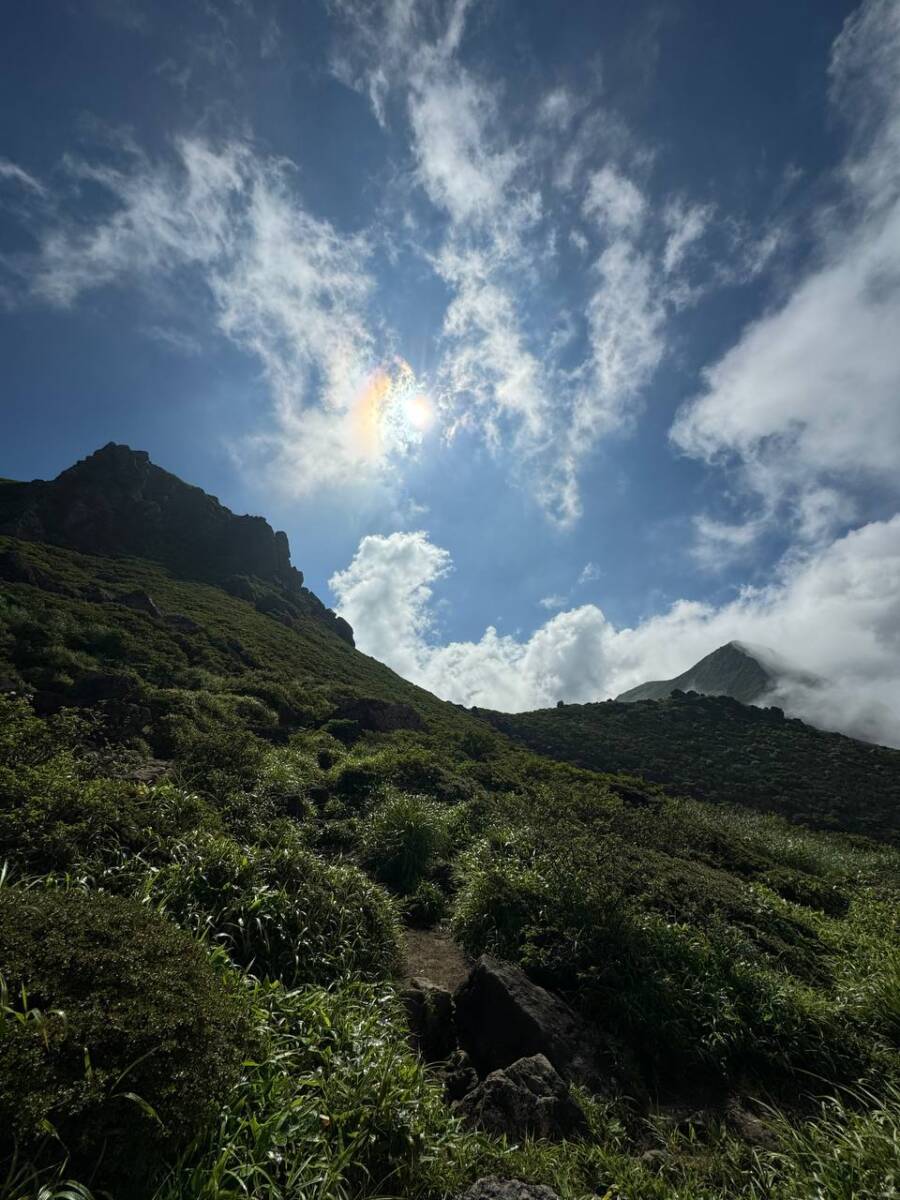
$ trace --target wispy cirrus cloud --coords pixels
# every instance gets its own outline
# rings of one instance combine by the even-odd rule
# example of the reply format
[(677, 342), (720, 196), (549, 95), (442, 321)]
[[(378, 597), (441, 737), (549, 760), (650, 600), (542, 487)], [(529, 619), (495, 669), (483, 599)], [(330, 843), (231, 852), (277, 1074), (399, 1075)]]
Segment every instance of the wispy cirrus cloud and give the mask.
[[(436, 244), (421, 249), (450, 290), (435, 373), (450, 433), (464, 427), (481, 432), (494, 452), (512, 454), (515, 470), (553, 519), (565, 527), (578, 519), (582, 508), (580, 478), (584, 463), (599, 440), (627, 427), (640, 409), (641, 395), (668, 351), (668, 317), (702, 292), (686, 288), (679, 270), (714, 218), (713, 208), (683, 200), (657, 212), (624, 160), (646, 175), (651, 157), (635, 146), (613, 111), (561, 84), (545, 94), (535, 113), (522, 113), (496, 82), (475, 73), (462, 59), (470, 4), (401, 0), (335, 0), (351, 36), (341, 40), (334, 67), (340, 79), (368, 95), (379, 121), (404, 124), (408, 131), (412, 183), (440, 218)], [(543, 297), (560, 265), (563, 245), (577, 245), (585, 262), (574, 307), (583, 314), (563, 340)]]
[[(190, 296), (206, 311), (210, 327), (258, 361), (272, 398), (271, 416), (257, 436), (235, 451), (243, 461), (261, 464), (286, 490), (299, 495), (319, 487), (375, 479), (396, 454), (408, 452), (420, 438), (414, 425), (389, 419), (386, 410), (395, 398), (397, 375), (377, 370), (379, 355), (368, 309), (373, 280), (368, 265), (370, 246), (364, 234), (346, 235), (304, 208), (291, 164), (259, 154), (248, 141), (230, 140), (216, 145), (200, 137), (176, 138), (169, 156), (151, 160), (129, 142), (122, 143), (114, 160), (67, 159), (63, 165), (73, 204), (67, 211), (65, 195), (58, 195), (55, 214), (35, 214), (36, 251), (5, 258), (7, 293), (15, 303), (40, 302), (60, 308), (71, 307), (87, 292), (110, 286), (129, 286)], [(196, 349), (196, 339), (164, 322), (147, 326), (149, 335), (183, 352)], [(107, 197), (104, 216), (79, 214), (77, 188), (87, 182)]]
[[(890, 0), (867, 0), (847, 21), (833, 48), (830, 72), (834, 104), (849, 124), (850, 146), (838, 175), (844, 190), (840, 202), (815, 214), (819, 246), (814, 267), (795, 283), (780, 308), (748, 325), (732, 348), (706, 370), (702, 391), (680, 411), (671, 431), (674, 444), (688, 454), (731, 469), (758, 503), (758, 511), (744, 522), (739, 541), (749, 543), (775, 521), (806, 542), (822, 542), (854, 518), (861, 491), (873, 488), (898, 497), (896, 462), (900, 451), (900, 267), (900, 9)], [(713, 553), (722, 528), (713, 520), (701, 529), (701, 553)]]

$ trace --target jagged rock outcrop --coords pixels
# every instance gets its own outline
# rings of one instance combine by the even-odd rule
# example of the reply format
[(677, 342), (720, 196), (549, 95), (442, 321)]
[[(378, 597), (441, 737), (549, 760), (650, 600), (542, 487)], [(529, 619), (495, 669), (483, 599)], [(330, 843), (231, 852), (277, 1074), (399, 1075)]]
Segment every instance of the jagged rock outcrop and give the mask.
[(214, 583), (240, 595), (230, 583), (237, 579), (247, 582), (241, 597), (258, 605), (266, 603), (277, 618), (305, 615), (319, 619), (341, 638), (353, 645), (352, 628), (305, 587), (302, 573), (292, 566), (286, 533), (274, 531), (263, 517), (236, 515), (210, 495), (153, 464), (145, 452), (110, 443), (49, 481), (4, 482), (0, 490), (0, 533), (28, 541), (45, 542), (84, 553), (106, 557), (137, 557), (161, 563), (178, 576)]
[(531, 1136), (554, 1140), (572, 1139), (587, 1132), (587, 1122), (583, 1112), (570, 1093), (569, 1086), (543, 1054), (538, 1054), (518, 1060), (505, 1068), (491, 1072), (486, 1079), (454, 1105), (454, 1109), (470, 1127), (513, 1140)]
[(478, 1181), (461, 1196), (459, 1200), (559, 1200), (558, 1194), (544, 1185), (527, 1183), (522, 1181), (501, 1179), (496, 1177), (487, 1177)]
[(564, 1078), (595, 1086), (602, 1081), (596, 1034), (565, 1002), (533, 982), (518, 968), (485, 955), (478, 960), (471, 973), (454, 994), (455, 1022), (460, 1045), (470, 1054), (479, 1072), (483, 1074), (505, 1067), (523, 1057), (543, 1055)]

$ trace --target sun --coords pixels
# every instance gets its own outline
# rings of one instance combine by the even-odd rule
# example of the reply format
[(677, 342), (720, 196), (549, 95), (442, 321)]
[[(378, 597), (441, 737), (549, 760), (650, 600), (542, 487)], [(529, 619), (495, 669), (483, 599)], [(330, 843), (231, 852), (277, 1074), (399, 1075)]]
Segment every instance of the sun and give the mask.
[(378, 366), (366, 377), (353, 410), (353, 421), (360, 447), (367, 458), (377, 460), (392, 451), (408, 452), (421, 444), (437, 417), (436, 407), (408, 362), (399, 356), (385, 364)]
[(424, 432), (430, 427), (434, 420), (434, 407), (429, 398), (423, 392), (417, 392), (413, 394), (404, 394), (400, 400), (403, 418), (414, 429), (420, 432)]

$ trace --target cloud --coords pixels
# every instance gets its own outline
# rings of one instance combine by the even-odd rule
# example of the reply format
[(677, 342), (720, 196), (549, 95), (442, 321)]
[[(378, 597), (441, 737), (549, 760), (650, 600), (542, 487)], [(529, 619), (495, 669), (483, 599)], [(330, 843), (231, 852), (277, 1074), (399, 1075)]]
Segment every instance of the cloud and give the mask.
[(104, 216), (47, 218), (41, 213), (35, 228), (38, 250), (3, 262), (18, 288), (17, 302), (36, 301), (68, 309), (86, 292), (109, 286), (137, 286), (152, 295), (167, 292), (167, 324), (149, 323), (149, 334), (183, 352), (192, 348), (185, 336), (171, 334), (171, 298), (176, 294), (206, 312), (215, 330), (258, 361), (273, 403), (269, 426), (234, 452), (246, 466), (260, 467), (291, 494), (302, 494), (324, 485), (363, 484), (380, 478), (397, 456), (410, 452), (421, 440), (419, 433), (390, 410), (410, 369), (380, 368), (378, 350), (367, 318), (373, 279), (367, 265), (371, 249), (365, 236), (344, 234), (306, 209), (298, 195), (292, 164), (258, 154), (250, 142), (238, 140), (215, 144), (198, 137), (177, 138), (168, 157), (153, 161), (127, 142), (120, 145), (114, 161), (65, 160), (64, 169), (74, 189), (87, 182), (107, 195)]
[(552, 594), (538, 599), (538, 604), (542, 607), (548, 610), (552, 610), (564, 608), (568, 601), (568, 597), (560, 594)]
[(582, 585), (599, 580), (602, 576), (603, 572), (599, 565), (593, 562), (589, 561), (585, 565), (580, 573), (577, 581), (578, 585)]
[(0, 181), (6, 181), (34, 193), (41, 195), (45, 194), (45, 188), (34, 176), (18, 165), (4, 158), (0, 158)]
[(434, 203), (447, 211), (453, 223), (482, 223), (497, 215), (517, 166), (517, 156), (512, 148), (493, 149), (487, 135), (488, 126), (496, 120), (496, 102), (493, 92), (460, 69), (451, 74), (442, 69), (417, 79), (410, 92), (409, 109), (420, 182)]
[[(544, 94), (534, 112), (514, 126), (510, 116), (518, 106), (495, 79), (473, 70), (461, 59), (470, 5), (337, 0), (348, 33), (340, 42), (335, 69), (342, 80), (367, 95), (380, 122), (407, 121), (412, 210), (425, 198), (433, 209), (421, 251), (450, 292), (434, 374), (449, 437), (462, 427), (479, 434), (557, 524), (569, 527), (581, 514), (580, 478), (584, 463), (600, 439), (627, 428), (640, 411), (641, 395), (668, 350), (667, 315), (688, 296), (677, 273), (690, 248), (705, 235), (708, 210), (683, 200), (667, 227), (668, 277), (660, 261), (661, 250), (638, 244), (651, 225), (663, 222), (623, 163), (648, 164), (611, 110), (595, 108), (595, 91), (579, 94), (563, 84)], [(579, 248), (585, 267), (570, 284), (584, 318), (560, 340), (554, 311), (561, 245)], [(592, 243), (573, 222), (583, 215), (589, 221)]]
[(340, 613), (353, 624), (359, 647), (445, 699), (513, 712), (552, 705), (559, 699), (579, 703), (604, 699), (651, 678), (672, 678), (718, 646), (735, 639), (768, 647), (800, 670), (824, 677), (826, 685), (813, 690), (795, 686), (776, 697), (787, 709), (824, 726), (900, 747), (900, 515), (889, 521), (870, 523), (806, 558), (786, 560), (776, 581), (764, 589), (746, 589), (730, 602), (718, 606), (682, 600), (632, 628), (616, 628), (594, 604), (557, 613), (526, 639), (504, 636), (489, 626), (478, 641), (440, 643), (434, 611), (434, 589), (453, 567), (448, 551), (433, 545), (423, 531), (364, 537), (350, 566), (330, 579)]
[(663, 269), (669, 275), (680, 266), (688, 253), (704, 236), (714, 216), (714, 208), (710, 205), (692, 204), (677, 198), (667, 205), (664, 215), (664, 221), (668, 234), (663, 254)]
[(613, 234), (636, 233), (642, 224), (646, 209), (646, 200), (634, 183), (612, 166), (606, 165), (591, 175), (582, 207), (585, 216), (594, 218), (602, 229)]
[(832, 52), (831, 74), (833, 99), (850, 124), (851, 147), (840, 171), (846, 190), (841, 203), (816, 215), (819, 240), (815, 266), (798, 281), (780, 308), (748, 325), (735, 345), (705, 371), (703, 391), (680, 410), (670, 432), (675, 445), (689, 455), (739, 470), (744, 486), (757, 496), (761, 507), (758, 531), (774, 520), (788, 522), (803, 540), (821, 541), (854, 517), (858, 496), (871, 487), (898, 496), (897, 460), (900, 455), (900, 175), (900, 8), (889, 0), (867, 0), (848, 21)]

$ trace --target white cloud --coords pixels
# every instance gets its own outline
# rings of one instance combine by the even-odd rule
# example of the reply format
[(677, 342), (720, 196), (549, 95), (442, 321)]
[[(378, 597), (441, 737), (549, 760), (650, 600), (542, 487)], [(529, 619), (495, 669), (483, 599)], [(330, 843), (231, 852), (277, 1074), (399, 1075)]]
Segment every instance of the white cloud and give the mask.
[(410, 93), (409, 106), (415, 150), (421, 183), (434, 203), (446, 209), (453, 223), (485, 222), (497, 214), (517, 166), (517, 156), (511, 148), (492, 148), (487, 135), (487, 127), (496, 120), (495, 98), (492, 92), (459, 69), (451, 74), (442, 68), (418, 78)]
[(777, 581), (764, 589), (746, 589), (734, 600), (720, 606), (683, 601), (631, 628), (616, 629), (594, 604), (556, 614), (525, 640), (500, 635), (490, 626), (478, 641), (438, 643), (433, 612), (433, 588), (452, 568), (449, 553), (431, 543), (424, 532), (366, 537), (349, 567), (330, 580), (341, 613), (353, 624), (359, 647), (446, 699), (514, 712), (549, 705), (560, 699), (575, 702), (600, 700), (649, 679), (674, 677), (717, 646), (735, 639), (766, 646), (799, 669), (824, 677), (830, 683), (814, 692), (798, 688), (776, 698), (788, 708), (824, 726), (900, 745), (900, 514), (891, 521), (870, 523), (805, 559), (786, 563)]
[(604, 250), (595, 267), (598, 284), (588, 304), (587, 315), (591, 356), (591, 385), (579, 400), (575, 423), (600, 431), (615, 427), (622, 418), (624, 405), (633, 399), (649, 380), (662, 358), (665, 348), (665, 310), (663, 298), (656, 285), (653, 263), (626, 241), (617, 239)]
[[(375, 371), (378, 357), (366, 315), (373, 281), (368, 269), (369, 246), (364, 236), (343, 234), (305, 209), (296, 192), (294, 172), (287, 162), (259, 156), (248, 142), (233, 141), (216, 146), (196, 137), (177, 139), (171, 158), (153, 162), (131, 146), (121, 147), (117, 164), (67, 160), (65, 167), (74, 183), (87, 181), (106, 192), (111, 212), (93, 219), (61, 218), (37, 228), (38, 252), (5, 262), (18, 281), (20, 303), (29, 298), (64, 308), (73, 305), (85, 291), (122, 283), (186, 295), (203, 308), (219, 333), (258, 360), (271, 394), (273, 423), (235, 452), (242, 461), (263, 466), (288, 491), (298, 495), (323, 485), (364, 484), (421, 441), (419, 433), (387, 412), (389, 375)], [(173, 337), (166, 324), (149, 324), (150, 335), (188, 349), (184, 336)]]
[(37, 194), (45, 194), (45, 188), (35, 177), (17, 164), (5, 158), (0, 158), (0, 181), (4, 180)]
[(539, 599), (538, 604), (549, 611), (564, 608), (568, 601), (568, 597), (561, 594), (551, 594)]
[(646, 200), (634, 183), (612, 166), (607, 165), (591, 174), (582, 208), (585, 215), (594, 218), (603, 231), (613, 234), (634, 234), (639, 230), (646, 212)]
[(542, 97), (537, 110), (538, 119), (541, 124), (557, 130), (567, 129), (582, 107), (582, 101), (572, 90), (564, 86), (559, 86), (549, 91)]
[(874, 485), (897, 495), (900, 452), (900, 186), (900, 7), (888, 0), (869, 0), (849, 19), (834, 48), (831, 70), (834, 96), (853, 125), (853, 146), (842, 171), (848, 187), (845, 203), (819, 214), (820, 246), (816, 265), (794, 288), (780, 308), (749, 325), (734, 346), (705, 372), (704, 390), (680, 411), (671, 431), (675, 444), (691, 456), (740, 467), (745, 484), (760, 498), (763, 518), (789, 520), (802, 538), (822, 539), (852, 518), (859, 489)]
[[(590, 97), (561, 86), (543, 95), (530, 131), (513, 138), (507, 113), (511, 102), (494, 80), (474, 74), (459, 60), (468, 4), (452, 4), (442, 25), (442, 7), (405, 0), (371, 5), (339, 0), (352, 34), (340, 44), (339, 77), (369, 95), (379, 121), (388, 121), (390, 96), (400, 96), (409, 121), (412, 178), (444, 221), (438, 249), (423, 252), (450, 290), (435, 373), (449, 435), (464, 427), (482, 434), (492, 451), (510, 455), (515, 473), (555, 522), (569, 526), (581, 513), (579, 478), (584, 461), (599, 439), (624, 426), (664, 353), (667, 285), (657, 284), (658, 264), (633, 244), (650, 213), (647, 201), (631, 177), (609, 164), (595, 164), (616, 138), (597, 138), (597, 116), (582, 116)], [(575, 326), (564, 340), (543, 302), (548, 274), (557, 268), (557, 245), (566, 235), (587, 258), (591, 247), (581, 230), (569, 228), (567, 215), (547, 209), (543, 198), (550, 180), (558, 181), (563, 138), (576, 149), (565, 190), (612, 242), (592, 256), (583, 329)], [(601, 113), (603, 128), (619, 128), (612, 114)], [(576, 336), (583, 361), (571, 364)]]
[(578, 580), (578, 585), (582, 585), (599, 580), (602, 576), (603, 572), (599, 565), (593, 562), (589, 561), (585, 565), (579, 575)]
[(668, 235), (663, 254), (663, 269), (668, 275), (680, 266), (691, 248), (704, 236), (714, 216), (713, 206), (687, 203), (680, 198), (671, 202), (666, 208), (664, 215), (664, 223), (668, 231)]

